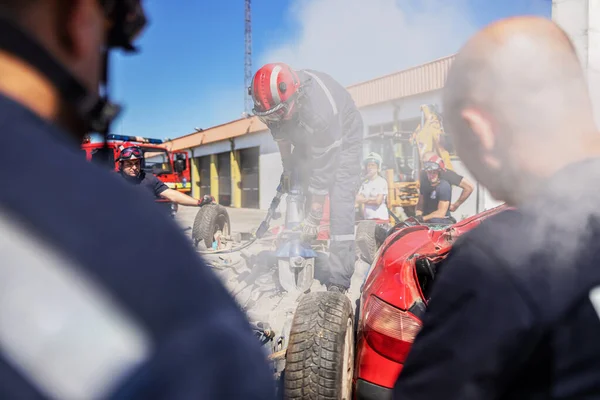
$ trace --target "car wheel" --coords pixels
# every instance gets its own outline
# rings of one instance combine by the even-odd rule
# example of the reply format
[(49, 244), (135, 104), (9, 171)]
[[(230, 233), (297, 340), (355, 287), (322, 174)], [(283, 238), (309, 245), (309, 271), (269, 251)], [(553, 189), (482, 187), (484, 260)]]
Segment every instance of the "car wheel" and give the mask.
[(372, 263), (378, 247), (377, 245), (376, 234), (377, 223), (374, 221), (370, 221), (361, 221), (358, 223), (356, 235), (356, 249), (358, 257), (369, 264)]
[(230, 221), (227, 209), (215, 203), (201, 206), (195, 218), (192, 233), (192, 238), (196, 247), (199, 242), (203, 241), (205, 246), (209, 249), (211, 248), (214, 240), (214, 235), (220, 230), (224, 236), (230, 235)]
[(354, 365), (354, 318), (351, 303), (348, 297), (340, 293), (330, 292), (315, 292), (303, 296), (295, 313), (290, 332), (286, 356), (286, 364), (284, 378), (284, 399), (337, 399), (351, 400), (352, 384)]

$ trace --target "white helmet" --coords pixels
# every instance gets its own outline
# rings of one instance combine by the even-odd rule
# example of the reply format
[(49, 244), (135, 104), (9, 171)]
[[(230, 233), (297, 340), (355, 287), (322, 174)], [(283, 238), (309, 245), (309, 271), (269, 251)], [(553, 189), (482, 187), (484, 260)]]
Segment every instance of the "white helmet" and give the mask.
[(378, 168), (378, 170), (381, 170), (382, 166), (382, 158), (379, 154), (374, 152), (370, 152), (364, 160), (364, 166), (366, 167), (367, 164), (372, 162), (377, 164)]

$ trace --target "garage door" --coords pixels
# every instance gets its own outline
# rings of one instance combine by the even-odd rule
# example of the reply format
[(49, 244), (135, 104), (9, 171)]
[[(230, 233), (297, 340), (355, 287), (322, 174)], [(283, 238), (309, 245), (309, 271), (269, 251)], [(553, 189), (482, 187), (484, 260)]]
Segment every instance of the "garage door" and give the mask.
[(241, 150), (240, 151), (241, 188), (242, 190), (242, 207), (259, 209), (259, 147), (253, 147)]
[(200, 187), (200, 197), (206, 195), (210, 195), (211, 191), (210, 168), (210, 156), (205, 156), (201, 157), (197, 157), (196, 162), (198, 166), (199, 174), (200, 175), (198, 183)]
[(225, 152), (217, 155), (217, 167), (219, 179), (219, 196), (218, 203), (224, 206), (231, 206), (232, 197), (231, 178), (231, 167), (230, 152)]

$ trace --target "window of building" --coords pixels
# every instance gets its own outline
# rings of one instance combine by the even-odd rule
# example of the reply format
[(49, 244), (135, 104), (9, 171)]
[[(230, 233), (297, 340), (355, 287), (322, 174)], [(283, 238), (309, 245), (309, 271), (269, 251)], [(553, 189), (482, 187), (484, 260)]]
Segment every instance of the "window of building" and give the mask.
[(372, 125), (368, 127), (368, 134), (369, 136), (386, 132), (393, 132), (394, 130), (394, 123), (392, 122), (382, 124)]

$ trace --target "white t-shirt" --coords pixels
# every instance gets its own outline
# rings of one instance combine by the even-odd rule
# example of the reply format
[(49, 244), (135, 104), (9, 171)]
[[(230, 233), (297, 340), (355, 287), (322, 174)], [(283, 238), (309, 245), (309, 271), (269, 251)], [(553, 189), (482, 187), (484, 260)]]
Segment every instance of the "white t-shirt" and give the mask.
[(378, 206), (374, 205), (364, 204), (364, 213), (363, 217), (368, 220), (375, 219), (388, 220), (389, 216), (386, 204), (388, 189), (387, 181), (379, 175), (374, 179), (365, 181), (358, 192), (368, 199), (375, 198), (380, 194), (384, 194), (384, 201)]

